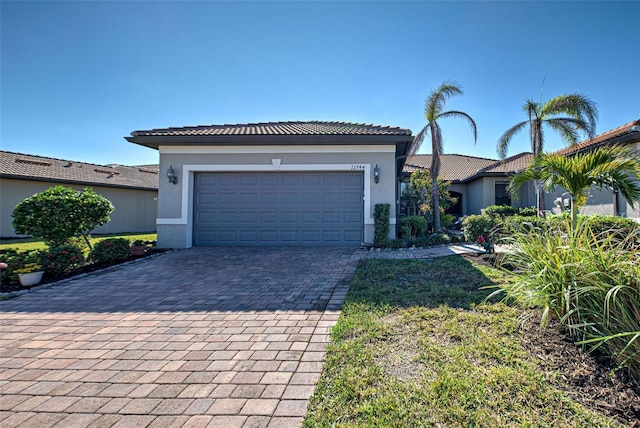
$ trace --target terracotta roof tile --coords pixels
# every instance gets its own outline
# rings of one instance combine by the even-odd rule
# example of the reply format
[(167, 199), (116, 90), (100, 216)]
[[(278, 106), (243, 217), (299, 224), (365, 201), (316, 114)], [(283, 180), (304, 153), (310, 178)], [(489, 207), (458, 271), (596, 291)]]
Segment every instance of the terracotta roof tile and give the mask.
[(509, 157), (481, 170), (480, 173), (514, 173), (522, 170), (528, 167), (533, 160), (534, 156), (533, 153), (525, 152)]
[[(631, 131), (632, 127), (636, 126), (640, 127), (640, 119), (638, 119), (621, 126), (598, 135), (591, 139), (585, 140), (575, 145), (554, 152), (554, 154), (566, 155), (571, 154), (597, 146), (615, 138), (623, 136)], [(640, 131), (634, 131), (639, 133), (640, 136)]]
[[(496, 164), (497, 160), (454, 154), (444, 154), (440, 156), (441, 162), (440, 177), (449, 181), (462, 181), (476, 175), (478, 171), (489, 166)], [(404, 167), (403, 172), (409, 174), (419, 169), (429, 169), (431, 165), (431, 154), (424, 155), (413, 155), (408, 157)]]
[(131, 188), (154, 190), (158, 189), (159, 176), (156, 164), (155, 169), (144, 167), (136, 167), (117, 165), (99, 165), (51, 158), (4, 151), (0, 151), (0, 177), (7, 178), (50, 181), (70, 184), (75, 183), (85, 185)]
[(317, 121), (294, 121), (290, 122), (273, 122), (245, 124), (204, 125), (185, 127), (177, 127), (135, 131), (130, 134), (134, 137), (145, 136), (197, 136), (230, 135), (388, 135), (392, 136), (405, 135), (411, 135), (411, 130), (394, 127), (345, 122)]

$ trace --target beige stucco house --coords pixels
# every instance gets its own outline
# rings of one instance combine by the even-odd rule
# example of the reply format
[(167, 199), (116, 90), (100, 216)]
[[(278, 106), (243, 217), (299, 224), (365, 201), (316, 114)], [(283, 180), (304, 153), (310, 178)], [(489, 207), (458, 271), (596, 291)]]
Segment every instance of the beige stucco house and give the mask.
[[(373, 211), (376, 203), (391, 204), (391, 223), (395, 225), (400, 173), (412, 138), (410, 130), (393, 127), (351, 123), (310, 121), (185, 127), (134, 131), (127, 141), (159, 150), (161, 179), (159, 187), (157, 229), (159, 246), (177, 248), (213, 245), (359, 245), (373, 242)], [(177, 180), (169, 180), (165, 174), (170, 170), (175, 173)]]
[(155, 232), (156, 228), (155, 222), (157, 209), (158, 170), (152, 166), (135, 167), (116, 165), (98, 165), (4, 151), (0, 151), (0, 237), (18, 237), (12, 225), (12, 213), (16, 205), (31, 196), (57, 185), (62, 185), (79, 190), (89, 187), (109, 200), (115, 208), (109, 223), (94, 230), (93, 234), (132, 233)]

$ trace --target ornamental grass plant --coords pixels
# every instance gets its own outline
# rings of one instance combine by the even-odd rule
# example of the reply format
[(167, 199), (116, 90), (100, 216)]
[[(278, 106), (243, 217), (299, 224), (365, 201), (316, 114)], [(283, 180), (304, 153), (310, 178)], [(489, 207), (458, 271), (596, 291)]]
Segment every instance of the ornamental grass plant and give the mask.
[(507, 240), (512, 249), (501, 260), (501, 265), (516, 273), (516, 281), (499, 284), (499, 288), (492, 295), (504, 292), (506, 297), (528, 306), (542, 308), (542, 324), (555, 316), (567, 330), (576, 343), (591, 351), (598, 350), (612, 358), (619, 366), (627, 368), (632, 377), (640, 380), (640, 230), (636, 228), (627, 234), (613, 228), (596, 234), (586, 222), (580, 222), (572, 234), (532, 228), (528, 231), (519, 231)]

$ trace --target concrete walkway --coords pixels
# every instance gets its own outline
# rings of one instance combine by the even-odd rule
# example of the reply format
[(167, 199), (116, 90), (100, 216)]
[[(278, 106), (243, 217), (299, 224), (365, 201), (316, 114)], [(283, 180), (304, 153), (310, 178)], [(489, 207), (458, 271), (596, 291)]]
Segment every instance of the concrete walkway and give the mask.
[(287, 427), (300, 426), (320, 374), (331, 327), (336, 323), (353, 272), (361, 257), (424, 258), (472, 251), (467, 247), (453, 246), (418, 250), (372, 252), (338, 248), (196, 248), (168, 254), (101, 274), (93, 275), (0, 302), (0, 425), (8, 427)]

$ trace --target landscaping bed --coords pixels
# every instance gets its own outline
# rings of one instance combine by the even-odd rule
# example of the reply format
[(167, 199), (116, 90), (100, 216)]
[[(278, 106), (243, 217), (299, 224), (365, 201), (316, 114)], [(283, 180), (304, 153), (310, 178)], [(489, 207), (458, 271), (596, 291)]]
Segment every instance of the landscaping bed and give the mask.
[[(574, 344), (557, 320), (553, 320), (544, 328), (540, 328), (540, 314), (530, 313), (528, 317), (523, 317), (519, 334), (522, 344), (537, 361), (541, 368), (555, 374), (554, 384), (573, 398), (587, 406), (616, 416), (631, 423), (631, 426), (640, 426), (640, 385), (628, 377), (625, 371), (618, 370), (610, 359), (597, 353), (589, 354)], [(492, 267), (495, 262), (495, 255), (469, 255), (461, 256), (475, 264)]]
[(576, 426), (637, 426), (640, 415), (640, 387), (620, 371), (614, 371), (607, 359), (589, 355), (574, 344), (554, 321), (543, 331), (533, 313), (497, 302), (483, 302), (490, 290), (480, 288), (511, 280), (507, 273), (493, 269), (487, 256), (450, 256), (429, 261), (409, 260), (369, 260), (361, 262), (354, 277), (339, 320), (333, 331), (322, 377), (310, 404), (304, 426)]
[(126, 259), (110, 262), (87, 262), (83, 265), (58, 275), (49, 273), (45, 273), (42, 280), (39, 284), (30, 286), (24, 286), (16, 279), (9, 281), (0, 282), (0, 293), (11, 293), (34, 289), (43, 285), (67, 279), (78, 275), (87, 274), (110, 267), (119, 265), (137, 260), (142, 259), (168, 251), (167, 249), (154, 248), (149, 248), (142, 256), (131, 256)]

